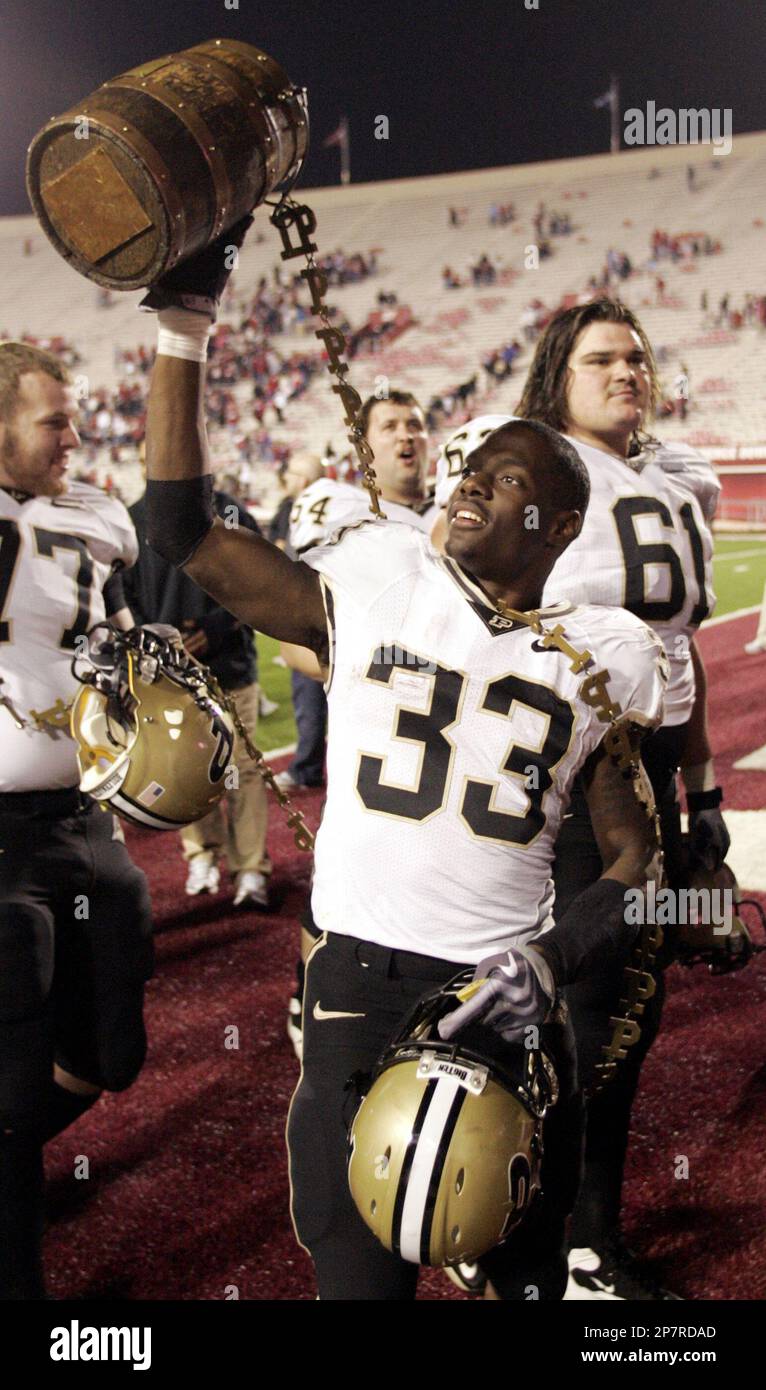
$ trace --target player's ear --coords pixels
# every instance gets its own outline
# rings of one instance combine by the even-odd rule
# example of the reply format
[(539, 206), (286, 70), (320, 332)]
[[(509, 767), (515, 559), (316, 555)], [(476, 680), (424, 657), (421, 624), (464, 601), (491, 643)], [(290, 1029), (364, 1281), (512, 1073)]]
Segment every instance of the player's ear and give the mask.
[(570, 544), (579, 534), (582, 527), (583, 516), (577, 509), (559, 512), (555, 515), (550, 528), (547, 542), (562, 549)]

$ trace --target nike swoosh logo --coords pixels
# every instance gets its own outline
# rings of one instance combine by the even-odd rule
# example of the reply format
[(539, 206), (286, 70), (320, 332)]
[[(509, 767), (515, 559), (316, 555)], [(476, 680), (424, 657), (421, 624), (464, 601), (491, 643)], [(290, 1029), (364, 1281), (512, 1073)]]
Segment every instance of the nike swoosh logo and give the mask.
[(318, 1000), (314, 1005), (313, 1016), (318, 1021), (334, 1019), (365, 1017), (364, 1013), (359, 1013), (339, 1011), (324, 1010), (321, 1006)]

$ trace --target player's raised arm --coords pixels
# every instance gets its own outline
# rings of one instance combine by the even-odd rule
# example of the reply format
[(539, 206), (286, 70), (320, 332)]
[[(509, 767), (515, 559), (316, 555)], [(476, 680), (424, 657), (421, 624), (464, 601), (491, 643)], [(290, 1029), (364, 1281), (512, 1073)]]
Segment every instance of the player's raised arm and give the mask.
[[(158, 354), (152, 376), (147, 423), (147, 536), (150, 546), (187, 573), (229, 611), (249, 625), (277, 638), (320, 650), (325, 640), (325, 619), (318, 576), (303, 564), (291, 561), (270, 542), (242, 528), (228, 528), (214, 516), (213, 489), (204, 416), (205, 365), (210, 322), (228, 276), (227, 256), (237, 245), (236, 228), (199, 255), (169, 274), (152, 289), (144, 304), (160, 311)], [(240, 242), (247, 228), (241, 226)]]

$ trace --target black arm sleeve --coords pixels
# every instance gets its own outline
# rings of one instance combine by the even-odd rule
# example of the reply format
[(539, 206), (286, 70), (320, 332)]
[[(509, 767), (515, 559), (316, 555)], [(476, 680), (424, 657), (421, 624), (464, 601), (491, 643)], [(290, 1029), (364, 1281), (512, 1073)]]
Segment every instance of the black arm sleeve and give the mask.
[(214, 524), (213, 489), (212, 474), (181, 480), (148, 480), (145, 493), (146, 515), (146, 537), (148, 545), (175, 566), (181, 567), (189, 561)]
[(542, 950), (551, 967), (558, 987), (569, 985), (612, 962), (626, 959), (638, 936), (641, 927), (625, 920), (625, 896), (630, 886), (613, 879), (602, 878), (579, 894), (553, 929), (534, 941), (534, 945)]
[(125, 596), (123, 574), (119, 571), (115, 571), (107, 580), (103, 587), (103, 594), (106, 617), (110, 618), (127, 605), (127, 600)]

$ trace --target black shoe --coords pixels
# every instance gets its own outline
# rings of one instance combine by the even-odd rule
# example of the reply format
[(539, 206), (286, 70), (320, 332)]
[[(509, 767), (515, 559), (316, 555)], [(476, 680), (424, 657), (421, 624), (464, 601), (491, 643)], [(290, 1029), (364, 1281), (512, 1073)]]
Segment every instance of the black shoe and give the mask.
[(587, 1247), (575, 1247), (569, 1250), (569, 1278), (564, 1300), (635, 1301), (682, 1301), (679, 1296), (661, 1287), (657, 1280), (647, 1273), (635, 1256), (619, 1237), (612, 1237), (597, 1248)]

